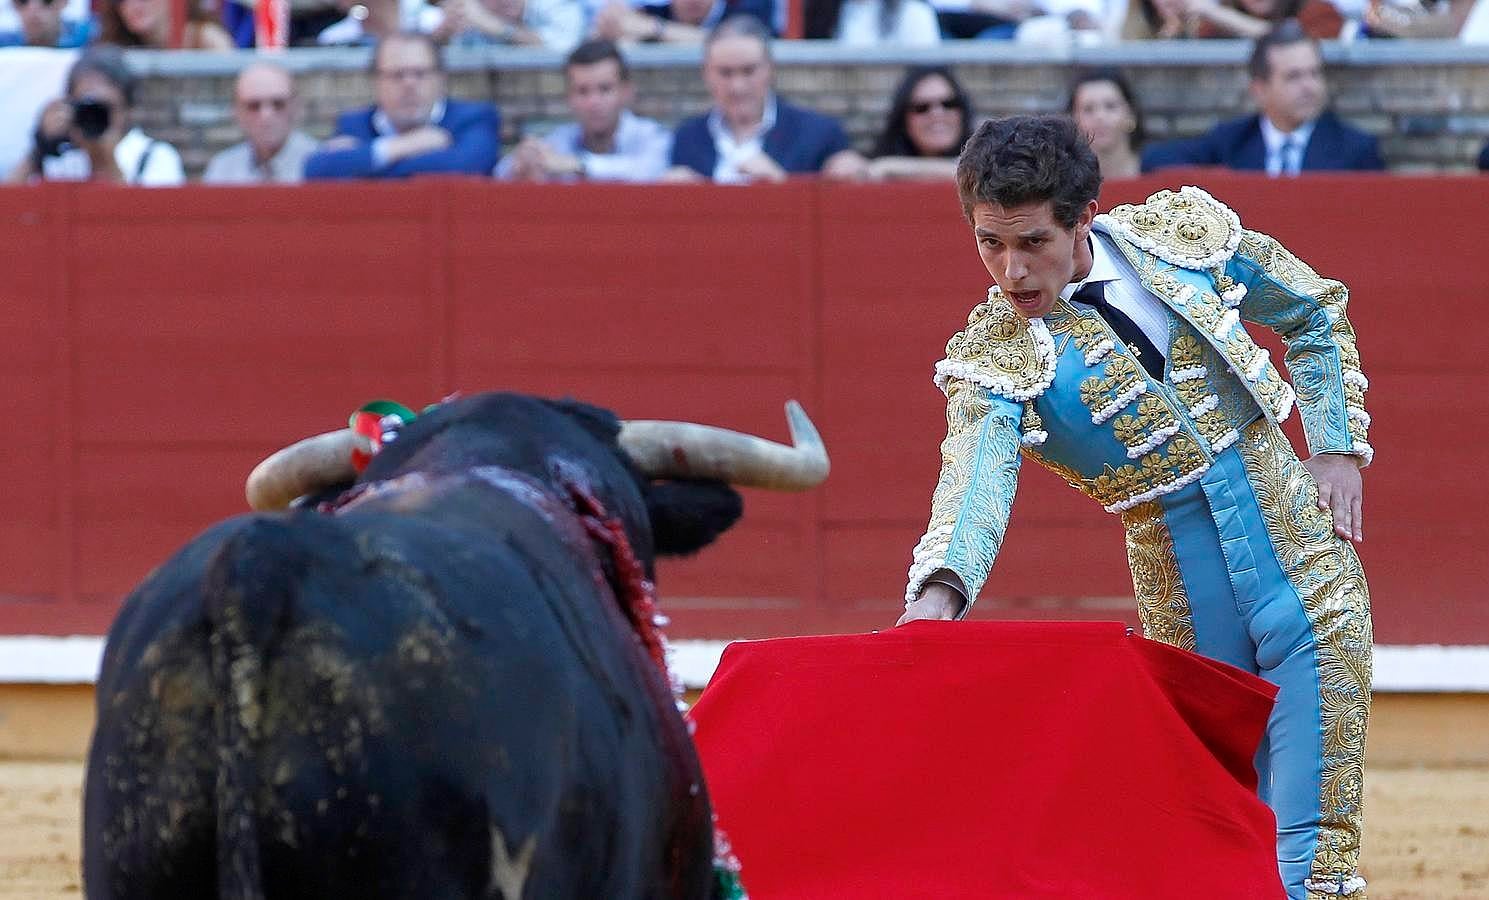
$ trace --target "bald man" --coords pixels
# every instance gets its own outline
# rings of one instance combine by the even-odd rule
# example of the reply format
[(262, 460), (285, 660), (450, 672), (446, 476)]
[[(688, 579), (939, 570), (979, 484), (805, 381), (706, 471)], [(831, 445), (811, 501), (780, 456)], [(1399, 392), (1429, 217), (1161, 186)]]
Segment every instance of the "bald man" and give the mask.
[(317, 147), (315, 140), (294, 128), (301, 112), (291, 73), (276, 63), (256, 62), (245, 68), (237, 78), (234, 94), (234, 116), (246, 140), (215, 155), (204, 172), (203, 182), (209, 184), (292, 184), (302, 181), (305, 160)]

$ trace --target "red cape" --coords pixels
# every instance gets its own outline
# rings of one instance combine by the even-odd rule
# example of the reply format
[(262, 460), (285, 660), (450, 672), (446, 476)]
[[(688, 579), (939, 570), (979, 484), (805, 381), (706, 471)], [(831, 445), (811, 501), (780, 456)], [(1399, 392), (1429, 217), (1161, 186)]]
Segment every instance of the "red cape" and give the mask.
[(793, 638), (732, 644), (691, 715), (715, 810), (743, 865), (743, 881), (753, 900), (848, 898), (1085, 898), (1091, 900), (1155, 900), (1199, 897), (1280, 899), (1274, 817), (1257, 796), (1253, 758), (1271, 710), (1275, 686), (1232, 667), (1128, 634), (1120, 623), (923, 623), (872, 634)]

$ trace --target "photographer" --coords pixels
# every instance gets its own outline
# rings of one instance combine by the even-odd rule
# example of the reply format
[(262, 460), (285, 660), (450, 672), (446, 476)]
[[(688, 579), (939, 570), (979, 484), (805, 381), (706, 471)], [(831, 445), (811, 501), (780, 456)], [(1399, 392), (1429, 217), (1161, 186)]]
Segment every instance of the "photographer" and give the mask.
[(145, 186), (166, 186), (184, 184), (184, 172), (178, 152), (171, 145), (150, 138), (131, 124), (136, 81), (116, 48), (100, 48), (86, 52), (72, 67), (66, 81), (66, 96), (44, 106), (35, 132), (32, 153), (11, 172), (10, 181), (59, 180), (85, 180)]

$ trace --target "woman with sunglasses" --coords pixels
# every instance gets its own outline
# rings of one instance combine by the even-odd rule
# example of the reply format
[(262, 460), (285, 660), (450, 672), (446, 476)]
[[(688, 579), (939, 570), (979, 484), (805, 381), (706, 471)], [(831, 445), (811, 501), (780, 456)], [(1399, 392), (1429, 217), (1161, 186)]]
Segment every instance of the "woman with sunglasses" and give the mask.
[(186, 22), (174, 24), (171, 12), (173, 0), (102, 0), (98, 7), (101, 23), (100, 43), (132, 48), (231, 50), (237, 47), (215, 13), (215, 5), (209, 6), (208, 0), (186, 0)]
[(875, 145), (868, 168), (871, 180), (924, 179), (953, 179), (960, 150), (973, 130), (974, 118), (968, 96), (948, 67), (935, 65), (911, 67), (905, 74), (896, 90), (884, 128)]

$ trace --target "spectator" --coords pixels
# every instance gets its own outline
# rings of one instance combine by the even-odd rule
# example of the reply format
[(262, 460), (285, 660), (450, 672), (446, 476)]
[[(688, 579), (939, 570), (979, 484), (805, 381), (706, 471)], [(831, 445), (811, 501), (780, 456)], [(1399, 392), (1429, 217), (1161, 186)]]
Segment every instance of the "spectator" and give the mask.
[(1331, 0), (1178, 0), (1178, 8), (1186, 20), (1188, 35), (1200, 38), (1226, 38), (1259, 39), (1282, 21), (1295, 18), (1309, 36), (1319, 39), (1333, 39), (1340, 35), (1345, 20)]
[(1489, 143), (1486, 143), (1479, 153), (1477, 160), (1477, 167), (1482, 172), (1489, 171)]
[(67, 0), (11, 0), (21, 27), (19, 31), (0, 31), (0, 47), (21, 46), (64, 48), (77, 48), (85, 46), (92, 39), (93, 23), (91, 19), (64, 19), (63, 14)]
[(756, 0), (728, 3), (724, 0), (667, 0), (662, 3), (647, 3), (634, 7), (626, 0), (609, 0), (594, 16), (593, 36), (619, 43), (682, 43), (698, 45), (713, 26), (732, 13), (749, 13), (770, 28), (771, 4)]
[(151, 138), (131, 124), (137, 82), (116, 48), (97, 48), (82, 55), (68, 72), (65, 97), (50, 102), (41, 112), (32, 153), (11, 172), (10, 181), (57, 180), (82, 180), (146, 186), (170, 186), (184, 183), (184, 171), (176, 148)]
[(336, 0), (340, 11), (348, 14), (339, 21), (320, 27), (319, 22), (323, 13), (312, 12), (290, 19), (290, 33), (299, 41), (299, 34), (307, 34), (317, 26), (315, 43), (324, 46), (374, 46), (384, 38), (410, 31), (426, 35), (439, 26), (446, 16), (422, 0), (360, 0), (353, 4), (350, 0)]
[(1079, 72), (1073, 80), (1066, 110), (1077, 126), (1088, 138), (1097, 157), (1103, 180), (1137, 177), (1141, 170), (1140, 149), (1145, 136), (1141, 113), (1130, 84), (1121, 72), (1113, 68), (1098, 68)]
[(100, 0), (101, 43), (133, 48), (231, 50), (236, 46), (232, 38), (215, 17), (204, 0), (186, 0), (187, 19), (182, 23), (175, 23), (172, 14), (173, 0)]
[(949, 39), (1010, 39), (1014, 37), (1047, 40), (1051, 34), (1058, 34), (1068, 40), (1073, 33), (1089, 34), (1100, 40), (1105, 12), (1103, 0), (929, 0), (936, 11), (942, 37)]
[(1143, 171), (1176, 165), (1219, 165), (1241, 170), (1263, 170), (1273, 176), (1320, 170), (1383, 170), (1376, 138), (1342, 122), (1326, 108), (1329, 100), (1318, 43), (1306, 35), (1296, 21), (1289, 20), (1256, 42), (1249, 63), (1250, 91), (1260, 113), (1220, 123), (1200, 137), (1157, 145), (1143, 152)]
[(316, 141), (295, 128), (300, 114), (300, 104), (291, 73), (278, 63), (255, 62), (241, 71), (235, 83), (234, 116), (246, 140), (216, 154), (208, 164), (202, 179), (207, 184), (236, 184), (297, 183), (302, 180), (305, 161), (316, 148)]
[(672, 134), (658, 122), (634, 115), (629, 109), (635, 95), (626, 62), (614, 43), (595, 39), (582, 44), (571, 53), (565, 62), (566, 100), (577, 121), (558, 127), (544, 139), (526, 138), (499, 164), (498, 175), (504, 179), (536, 182), (579, 179), (640, 182), (658, 180), (668, 166)]
[(446, 95), (447, 81), (438, 47), (428, 35), (404, 32), (383, 39), (372, 53), (372, 69), (376, 105), (344, 113), (338, 118), (336, 135), (305, 161), (305, 179), (342, 178), (396, 178), (425, 173), (464, 173), (490, 175), (499, 154), (499, 112), (492, 104), (449, 99)]
[(909, 179), (953, 179), (960, 150), (971, 134), (974, 117), (968, 95), (948, 68), (938, 65), (912, 67), (905, 73), (896, 89), (884, 129), (875, 144), (867, 174), (871, 180)]
[(1369, 36), (1408, 39), (1465, 38), (1466, 25), (1478, 3), (1474, 0), (1438, 0), (1434, 2), (1391, 2), (1387, 0), (1375, 0), (1364, 5), (1363, 17)]
[(432, 31), (437, 40), (471, 46), (494, 45), (538, 46), (561, 51), (571, 50), (584, 36), (584, 12), (579, 0), (444, 0), (439, 9), (443, 14), (443, 21)]
[(804, 37), (809, 39), (834, 40), (844, 44), (861, 46), (885, 43), (891, 44), (925, 46), (939, 43), (941, 35), (935, 11), (926, 0), (804, 0)]
[(709, 112), (683, 120), (675, 131), (669, 175), (672, 180), (712, 180), (722, 183), (784, 180), (788, 174), (821, 172), (832, 177), (861, 178), (866, 174), (867, 161), (852, 148), (839, 121), (789, 103), (773, 94), (769, 31), (755, 17), (738, 13), (723, 20), (707, 37), (703, 51), (703, 75), (714, 105)]

